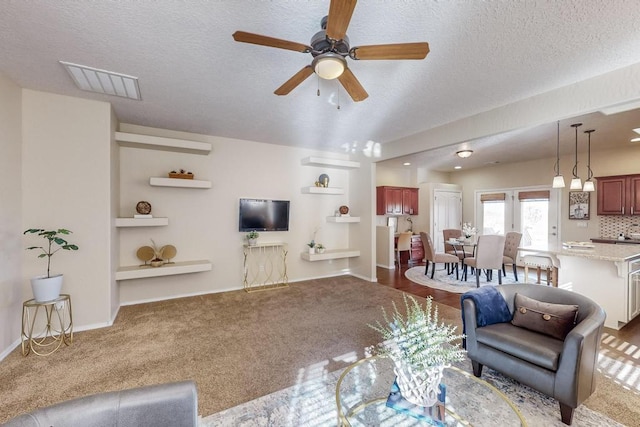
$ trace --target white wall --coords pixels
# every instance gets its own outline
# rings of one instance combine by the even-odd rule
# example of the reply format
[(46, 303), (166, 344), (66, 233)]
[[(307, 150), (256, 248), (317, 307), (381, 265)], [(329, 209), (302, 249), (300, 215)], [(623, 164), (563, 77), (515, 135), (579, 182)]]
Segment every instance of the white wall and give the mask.
[(21, 304), (24, 298), (22, 290), (22, 258), (24, 250), (22, 245), (21, 202), (21, 142), (22, 138), (21, 121), (21, 89), (0, 73), (0, 360), (6, 355), (6, 351), (11, 350), (14, 343), (19, 340), (21, 324)]
[[(22, 230), (29, 228), (43, 228), (47, 229), (68, 228), (74, 233), (67, 240), (80, 246), (78, 251), (61, 251), (52, 258), (52, 273), (64, 273), (63, 293), (71, 293), (75, 328), (79, 329), (110, 324), (112, 311), (111, 302), (111, 202), (110, 152), (111, 110), (109, 103), (85, 100), (30, 90), (22, 90), (23, 145), (22, 158)], [(46, 273), (46, 261), (31, 253), (24, 254), (23, 285), (23, 296), (30, 297), (29, 278)], [(23, 239), (24, 245), (33, 244), (36, 236), (28, 236)]]
[[(213, 263), (212, 271), (192, 274), (149, 279), (120, 281), (120, 302), (124, 304), (242, 288), (244, 233), (238, 232), (238, 200), (242, 197), (291, 200), (289, 232), (261, 232), (259, 242), (279, 241), (288, 243), (287, 270), (290, 281), (337, 275), (356, 270), (356, 274), (371, 278), (371, 268), (367, 264), (371, 258), (372, 237), (367, 235), (367, 218), (359, 225), (327, 223), (326, 217), (331, 216), (340, 205), (350, 205), (353, 215), (368, 216), (374, 199), (371, 195), (371, 183), (365, 177), (355, 185), (368, 187), (359, 191), (356, 198), (350, 183), (350, 174), (366, 177), (371, 167), (365, 165), (355, 173), (345, 170), (301, 165), (301, 160), (311, 155), (336, 158), (349, 158), (339, 154), (330, 156), (310, 150), (239, 140), (121, 124), (120, 131), (208, 142), (212, 144), (212, 151), (208, 156), (120, 147), (121, 191), (119, 216), (133, 216), (137, 201), (146, 200), (152, 204), (152, 215), (169, 217), (169, 227), (120, 229), (120, 265), (136, 265), (140, 262), (135, 255), (137, 249), (154, 241), (159, 245), (172, 244), (178, 249), (175, 261), (207, 259)], [(315, 262), (303, 261), (300, 256), (318, 228), (315, 240), (332, 249), (359, 245), (363, 258), (351, 266), (349, 259)], [(193, 172), (196, 179), (210, 180), (213, 188), (207, 190), (152, 187), (148, 184), (150, 176), (165, 176), (168, 171), (181, 168)], [(324, 195), (302, 194), (301, 187), (312, 186), (322, 172), (330, 176), (330, 187), (343, 187), (345, 195)]]

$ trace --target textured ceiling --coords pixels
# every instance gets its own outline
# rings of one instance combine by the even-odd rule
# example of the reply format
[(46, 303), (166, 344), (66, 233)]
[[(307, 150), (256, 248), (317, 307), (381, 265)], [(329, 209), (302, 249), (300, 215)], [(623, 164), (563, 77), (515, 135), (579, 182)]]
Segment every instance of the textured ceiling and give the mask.
[[(370, 95), (364, 102), (354, 103), (336, 81), (319, 81), (313, 75), (287, 96), (275, 96), (273, 91), (312, 60), (309, 54), (234, 42), (232, 32), (240, 30), (308, 44), (329, 8), (329, 1), (149, 1), (4, 1), (0, 5), (0, 71), (22, 87), (111, 102), (121, 122), (277, 144), (336, 150), (370, 140), (385, 143), (550, 90), (640, 62), (640, 9), (636, 0), (528, 1), (406, 1), (361, 0), (357, 5), (347, 32), (352, 46), (375, 44), (429, 41), (431, 52), (424, 61), (349, 61), (349, 66)], [(140, 77), (142, 102), (87, 93), (76, 88), (60, 64), (62, 60)]]

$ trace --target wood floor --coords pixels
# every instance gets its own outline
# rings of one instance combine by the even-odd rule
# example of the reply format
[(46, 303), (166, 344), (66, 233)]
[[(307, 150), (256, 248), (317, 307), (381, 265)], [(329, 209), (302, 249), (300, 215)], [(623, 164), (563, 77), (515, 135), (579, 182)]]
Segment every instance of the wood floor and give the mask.
[[(424, 267), (424, 263), (418, 264), (415, 263), (410, 265), (402, 264), (400, 269), (397, 268), (392, 270), (379, 267), (377, 269), (377, 275), (378, 283), (398, 289), (420, 297), (432, 296), (434, 301), (460, 309), (460, 298), (461, 294), (457, 294), (431, 288), (417, 284), (406, 278), (404, 274), (408, 268), (420, 265)], [(606, 327), (604, 333), (616, 338), (623, 343), (622, 345), (640, 347), (640, 316), (638, 316), (618, 331)]]

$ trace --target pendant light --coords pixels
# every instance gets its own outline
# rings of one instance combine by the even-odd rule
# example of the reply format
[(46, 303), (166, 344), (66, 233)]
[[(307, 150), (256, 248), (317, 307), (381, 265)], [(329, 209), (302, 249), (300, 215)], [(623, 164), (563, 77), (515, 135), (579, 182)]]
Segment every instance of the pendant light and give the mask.
[(591, 192), (595, 191), (593, 180), (592, 182), (593, 173), (590, 167), (590, 139), (591, 133), (596, 130), (593, 129), (583, 132), (588, 134), (588, 151), (587, 170), (588, 174), (587, 179), (584, 183), (583, 190), (585, 192)]
[(576, 123), (571, 125), (575, 130), (575, 163), (573, 169), (573, 177), (570, 184), (570, 190), (582, 190), (582, 184), (581, 179), (577, 176), (578, 158), (578, 144), (577, 139), (578, 129), (583, 123)]
[(559, 142), (560, 128), (560, 124), (558, 120), (557, 125), (557, 159), (554, 168), (556, 174), (555, 174), (552, 185), (552, 188), (564, 188), (565, 184), (564, 177), (560, 173), (559, 168), (560, 164), (559, 151)]

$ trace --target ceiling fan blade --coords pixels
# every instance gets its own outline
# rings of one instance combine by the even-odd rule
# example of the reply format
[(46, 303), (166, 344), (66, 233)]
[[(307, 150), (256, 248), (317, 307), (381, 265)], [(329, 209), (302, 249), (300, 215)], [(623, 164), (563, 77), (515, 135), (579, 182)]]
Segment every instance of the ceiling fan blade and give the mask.
[(347, 28), (351, 19), (357, 0), (331, 0), (326, 29), (326, 36), (334, 40), (340, 40), (345, 37)]
[(313, 68), (309, 65), (299, 71), (292, 77), (281, 86), (274, 92), (277, 95), (286, 95), (289, 93), (310, 76), (313, 72)]
[(368, 94), (354, 75), (349, 68), (346, 68), (342, 74), (338, 78), (339, 81), (355, 102), (362, 101), (368, 97)]
[(414, 59), (424, 59), (429, 52), (429, 44), (426, 42), (420, 42), (416, 43), (389, 44), (381, 45), (373, 45), (356, 47), (352, 48), (350, 54), (353, 59), (376, 60)]
[(270, 37), (241, 31), (237, 31), (232, 35), (235, 41), (272, 47), (306, 53), (312, 49), (308, 46), (303, 44), (280, 39)]

